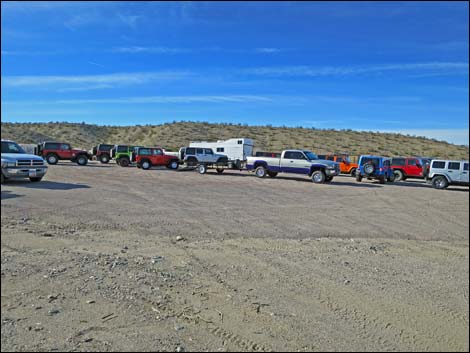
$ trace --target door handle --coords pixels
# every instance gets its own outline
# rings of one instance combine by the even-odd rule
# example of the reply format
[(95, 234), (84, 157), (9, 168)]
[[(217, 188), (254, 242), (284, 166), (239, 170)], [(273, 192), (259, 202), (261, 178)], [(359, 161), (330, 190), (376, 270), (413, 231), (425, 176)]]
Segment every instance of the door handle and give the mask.
[(290, 161), (290, 163), (293, 163), (295, 161)]

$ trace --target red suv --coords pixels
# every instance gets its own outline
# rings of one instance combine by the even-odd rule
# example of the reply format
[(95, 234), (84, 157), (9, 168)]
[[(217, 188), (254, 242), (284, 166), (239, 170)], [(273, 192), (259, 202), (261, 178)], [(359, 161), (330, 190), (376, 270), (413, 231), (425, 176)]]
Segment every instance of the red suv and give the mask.
[(78, 149), (73, 149), (70, 144), (66, 143), (54, 142), (44, 142), (36, 146), (35, 150), (35, 154), (41, 156), (46, 160), (49, 165), (57, 164), (59, 160), (69, 160), (76, 163), (80, 165), (86, 165), (92, 157), (87, 151)]
[(395, 177), (395, 181), (403, 181), (409, 178), (418, 178), (423, 179), (426, 175), (426, 165), (425, 161), (420, 158), (412, 157), (394, 157), (392, 159), (391, 166), (394, 171)]
[(169, 155), (165, 154), (162, 148), (156, 147), (139, 147), (136, 152), (132, 154), (132, 160), (136, 163), (138, 168), (141, 168), (146, 170), (151, 168), (153, 166), (165, 166), (168, 168), (176, 170), (179, 165), (179, 159), (174, 155)]

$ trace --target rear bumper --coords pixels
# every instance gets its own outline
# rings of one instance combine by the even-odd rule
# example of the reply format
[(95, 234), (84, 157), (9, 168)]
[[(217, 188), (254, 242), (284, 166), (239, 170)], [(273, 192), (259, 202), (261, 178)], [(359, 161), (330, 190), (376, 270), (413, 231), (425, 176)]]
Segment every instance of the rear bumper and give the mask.
[(17, 178), (25, 178), (34, 177), (42, 177), (46, 174), (47, 170), (47, 166), (42, 166), (40, 167), (10, 167), (2, 168), (2, 173), (4, 177), (12, 179)]

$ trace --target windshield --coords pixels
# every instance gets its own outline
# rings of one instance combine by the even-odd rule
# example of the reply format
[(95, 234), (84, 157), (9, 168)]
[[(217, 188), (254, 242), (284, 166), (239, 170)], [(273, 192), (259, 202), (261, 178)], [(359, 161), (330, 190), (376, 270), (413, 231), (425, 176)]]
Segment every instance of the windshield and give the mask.
[(314, 153), (310, 151), (303, 151), (306, 156), (308, 159), (309, 160), (317, 160), (318, 158), (318, 156)]
[(1, 144), (1, 153), (13, 153), (24, 154), (25, 152), (17, 143), (13, 142), (2, 141)]

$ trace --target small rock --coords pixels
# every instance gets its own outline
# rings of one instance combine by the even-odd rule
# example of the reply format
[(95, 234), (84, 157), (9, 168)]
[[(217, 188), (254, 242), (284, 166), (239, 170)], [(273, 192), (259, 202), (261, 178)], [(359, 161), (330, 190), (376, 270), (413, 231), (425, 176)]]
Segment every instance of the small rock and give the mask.
[(85, 342), (89, 342), (93, 341), (93, 338), (88, 338), (83, 341)]
[(60, 295), (48, 295), (48, 298), (47, 296), (49, 303), (59, 298), (57, 297)]
[(184, 240), (184, 237), (180, 236), (177, 236), (176, 239), (176, 241), (180, 241)]
[(86, 303), (88, 304), (92, 304), (96, 302), (93, 300), (87, 300)]
[(176, 349), (176, 352), (184, 352), (184, 348), (180, 346), (179, 345)]
[(48, 313), (49, 316), (52, 316), (57, 314), (60, 313), (60, 310), (56, 309), (51, 309), (53, 310), (49, 310)]
[(344, 283), (346, 285), (350, 283), (352, 281), (348, 280), (345, 280)]
[(176, 331), (180, 331), (184, 329), (184, 326), (179, 325), (175, 325), (175, 329)]

